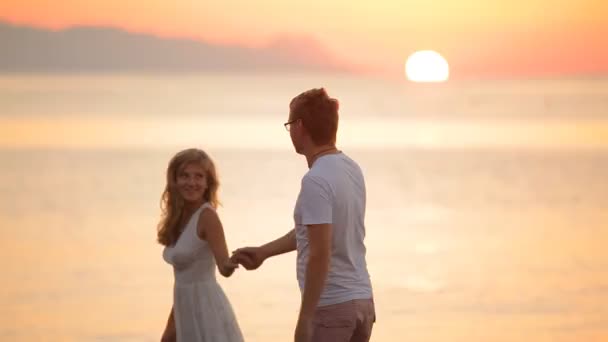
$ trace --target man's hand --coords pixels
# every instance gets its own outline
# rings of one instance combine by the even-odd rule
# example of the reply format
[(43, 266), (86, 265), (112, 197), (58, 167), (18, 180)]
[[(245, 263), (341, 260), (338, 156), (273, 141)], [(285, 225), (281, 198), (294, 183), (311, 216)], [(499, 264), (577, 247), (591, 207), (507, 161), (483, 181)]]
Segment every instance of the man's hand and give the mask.
[(245, 248), (240, 248), (234, 251), (231, 259), (236, 262), (244, 266), (248, 270), (254, 270), (260, 267), (266, 258), (266, 255), (261, 247), (243, 247)]
[(312, 340), (313, 328), (312, 324), (312, 320), (313, 319), (309, 318), (299, 317), (294, 336), (294, 342), (311, 342)]

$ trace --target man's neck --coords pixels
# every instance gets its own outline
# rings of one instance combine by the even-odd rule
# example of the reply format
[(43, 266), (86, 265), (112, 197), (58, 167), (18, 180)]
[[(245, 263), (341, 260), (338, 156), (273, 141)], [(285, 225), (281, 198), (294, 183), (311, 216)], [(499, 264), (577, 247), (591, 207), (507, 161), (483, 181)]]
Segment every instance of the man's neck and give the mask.
[(329, 145), (316, 146), (309, 151), (306, 155), (307, 163), (309, 168), (311, 168), (315, 161), (322, 156), (329, 154), (334, 154), (338, 152), (337, 147), (333, 144)]

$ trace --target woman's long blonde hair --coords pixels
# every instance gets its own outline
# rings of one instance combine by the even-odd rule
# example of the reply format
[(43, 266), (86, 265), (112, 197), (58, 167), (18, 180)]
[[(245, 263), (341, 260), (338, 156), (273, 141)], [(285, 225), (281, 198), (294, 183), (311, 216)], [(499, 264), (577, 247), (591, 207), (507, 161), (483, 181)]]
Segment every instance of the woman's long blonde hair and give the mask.
[(177, 177), (180, 171), (188, 164), (195, 163), (202, 165), (206, 175), (207, 188), (203, 196), (205, 202), (209, 202), (215, 209), (220, 204), (217, 195), (219, 184), (218, 178), (214, 164), (208, 154), (199, 149), (192, 148), (184, 150), (176, 154), (169, 163), (166, 174), (167, 180), (166, 186), (161, 198), (161, 219), (157, 228), (158, 232), (157, 237), (158, 242), (166, 247), (175, 244), (181, 233), (181, 227), (179, 226), (183, 213), (184, 201), (177, 188)]

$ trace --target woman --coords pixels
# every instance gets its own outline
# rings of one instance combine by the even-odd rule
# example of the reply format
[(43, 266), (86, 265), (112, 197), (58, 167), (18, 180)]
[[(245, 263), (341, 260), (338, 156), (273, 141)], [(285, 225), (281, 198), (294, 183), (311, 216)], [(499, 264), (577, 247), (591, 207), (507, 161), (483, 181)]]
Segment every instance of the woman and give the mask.
[(167, 171), (167, 184), (161, 199), (162, 217), (158, 227), (158, 242), (165, 246), (163, 253), (164, 260), (173, 266), (175, 279), (174, 290), (174, 300), (162, 341), (197, 342), (242, 342), (243, 338), (231, 305), (216, 280), (215, 266), (225, 278), (231, 276), (238, 265), (230, 259), (222, 225), (215, 210), (218, 205), (217, 193), (219, 184), (214, 164), (204, 151), (197, 149), (188, 149), (180, 152), (171, 159)]

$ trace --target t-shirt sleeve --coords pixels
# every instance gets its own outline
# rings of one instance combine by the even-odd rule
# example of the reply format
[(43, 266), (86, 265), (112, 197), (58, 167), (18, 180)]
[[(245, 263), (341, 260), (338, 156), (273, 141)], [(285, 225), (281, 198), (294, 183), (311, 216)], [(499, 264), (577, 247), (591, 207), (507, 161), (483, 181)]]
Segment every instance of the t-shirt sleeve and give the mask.
[(333, 223), (332, 216), (332, 200), (331, 189), (327, 181), (319, 177), (307, 176), (302, 179), (300, 198), (301, 224), (305, 225), (320, 224), (329, 224)]

